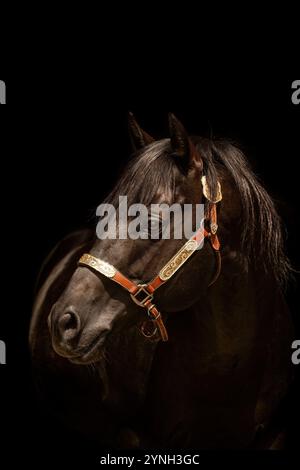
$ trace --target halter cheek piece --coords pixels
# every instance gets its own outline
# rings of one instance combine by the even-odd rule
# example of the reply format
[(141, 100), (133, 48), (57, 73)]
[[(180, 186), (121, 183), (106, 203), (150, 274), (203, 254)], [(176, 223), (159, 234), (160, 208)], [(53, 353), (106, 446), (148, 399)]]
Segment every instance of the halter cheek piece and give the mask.
[[(168, 334), (161, 315), (153, 301), (155, 291), (169, 280), (185, 263), (195, 252), (205, 239), (208, 239), (216, 255), (217, 263), (217, 270), (212, 280), (209, 285), (210, 286), (218, 279), (221, 269), (220, 244), (217, 235), (217, 212), (216, 205), (222, 198), (220, 185), (218, 182), (218, 195), (212, 202), (209, 192), (205, 177), (202, 177), (203, 193), (205, 197), (209, 200), (209, 211), (207, 219), (209, 226), (209, 231), (201, 227), (177, 252), (160, 271), (158, 275), (151, 280), (148, 284), (137, 284), (125, 276), (113, 266), (106, 262), (89, 254), (82, 255), (78, 263), (79, 266), (85, 266), (105, 276), (120, 285), (129, 292), (131, 299), (139, 306), (146, 309), (149, 319), (142, 323), (141, 330), (142, 334), (147, 338), (151, 338), (155, 336), (158, 330), (162, 341), (168, 341)], [(151, 332), (149, 329), (149, 320), (154, 327)]]

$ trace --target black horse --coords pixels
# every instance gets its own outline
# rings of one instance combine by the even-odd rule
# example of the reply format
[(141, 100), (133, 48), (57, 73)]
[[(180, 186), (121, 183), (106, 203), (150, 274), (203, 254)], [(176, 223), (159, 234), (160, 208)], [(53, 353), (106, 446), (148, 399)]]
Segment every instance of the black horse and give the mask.
[(168, 329), (169, 342), (151, 341), (141, 334), (140, 327), (146, 316), (145, 310), (134, 304), (126, 291), (106, 277), (77, 263), (84, 252), (111, 264), (136, 283), (151, 280), (185, 242), (177, 239), (139, 240), (100, 240), (89, 230), (71, 234), (54, 249), (43, 266), (31, 321), (30, 342), (35, 377), (39, 393), (48, 409), (69, 426), (105, 445), (135, 447), (157, 446), (162, 447), (237, 448), (270, 447), (274, 445), (273, 419), (288, 389), (291, 379), (290, 355), (293, 327), (282, 293), (289, 276), (290, 266), (284, 253), (280, 220), (270, 197), (253, 174), (240, 150), (230, 142), (188, 136), (181, 123), (171, 114), (170, 119), (170, 139), (155, 141), (130, 117), (131, 131), (135, 152), (124, 174), (106, 201), (118, 206), (118, 195), (127, 195), (129, 204), (139, 202), (148, 206), (152, 203), (204, 203), (207, 215), (211, 203), (204, 195), (201, 179), (204, 174), (212, 198), (217, 192), (220, 181), (223, 198), (218, 204), (218, 235), (221, 245), (222, 268), (217, 281), (210, 285), (219, 264), (209, 240), (205, 240), (203, 248), (195, 253), (169, 281), (158, 290), (155, 299)]

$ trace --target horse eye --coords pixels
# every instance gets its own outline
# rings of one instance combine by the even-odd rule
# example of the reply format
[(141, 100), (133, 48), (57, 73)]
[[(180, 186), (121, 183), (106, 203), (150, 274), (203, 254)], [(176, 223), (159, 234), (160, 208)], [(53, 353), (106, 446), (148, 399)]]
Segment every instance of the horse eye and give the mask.
[(161, 219), (156, 217), (154, 217), (148, 219), (148, 229), (149, 239), (153, 240), (151, 241), (156, 241), (161, 239), (162, 233), (162, 223)]

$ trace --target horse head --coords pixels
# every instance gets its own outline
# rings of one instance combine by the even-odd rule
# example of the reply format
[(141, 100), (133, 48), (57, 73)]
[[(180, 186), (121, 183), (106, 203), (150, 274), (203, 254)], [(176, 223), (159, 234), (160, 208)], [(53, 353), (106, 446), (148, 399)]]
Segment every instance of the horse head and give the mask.
[[(171, 114), (169, 118), (169, 126), (170, 138), (156, 141), (140, 128), (133, 116), (129, 116), (129, 129), (135, 153), (124, 174), (107, 201), (118, 207), (118, 195), (127, 195), (128, 204), (143, 203), (148, 209), (152, 204), (159, 205), (191, 208), (190, 215), (192, 225), (197, 223), (196, 206), (203, 202), (207, 213), (209, 202), (204, 195), (203, 176), (207, 165), (193, 138), (189, 137), (182, 124)], [(74, 273), (67, 287), (52, 309), (48, 319), (54, 349), (58, 353), (77, 363), (88, 363), (98, 360), (107, 339), (112, 338), (115, 333), (126, 334), (126, 329), (134, 325), (139, 326), (147, 317), (146, 313), (119, 285), (85, 265), (80, 264)], [(138, 286), (152, 280), (161, 269), (183, 246), (187, 240), (184, 236), (165, 238), (157, 235), (154, 240), (149, 234), (138, 239), (127, 238), (123, 239), (114, 238), (96, 239), (90, 254), (93, 258), (114, 267), (133, 283)], [(174, 276), (155, 293), (155, 302), (163, 318), (169, 313), (183, 310), (191, 306), (204, 294), (213, 278), (217, 266), (214, 251), (206, 240), (203, 245)], [(206, 175), (212, 197), (217, 193), (217, 179), (208, 171)], [(154, 222), (152, 213), (142, 230), (147, 232), (159, 218)], [(119, 230), (120, 219), (116, 221)], [(181, 252), (179, 258), (186, 256)], [(172, 219), (172, 231), (175, 224)]]

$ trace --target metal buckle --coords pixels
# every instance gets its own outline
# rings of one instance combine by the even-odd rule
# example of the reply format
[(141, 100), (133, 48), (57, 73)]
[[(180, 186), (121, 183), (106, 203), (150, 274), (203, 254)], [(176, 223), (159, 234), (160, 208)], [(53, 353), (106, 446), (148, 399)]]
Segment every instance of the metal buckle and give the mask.
[(147, 313), (150, 320), (155, 321), (161, 316), (160, 312), (159, 311), (157, 316), (153, 316), (152, 313), (152, 309), (156, 307), (155, 306), (153, 303), (151, 306), (147, 308)]
[(218, 225), (215, 223), (211, 223), (210, 226), (211, 233), (214, 235), (216, 234), (218, 229)]
[[(143, 322), (143, 323), (140, 328), (140, 331), (145, 338), (150, 339), (156, 336), (156, 335), (158, 331), (157, 327), (154, 327), (152, 332), (147, 332), (146, 329), (146, 323), (148, 322)], [(160, 339), (158, 337), (158, 339), (156, 341)], [(153, 323), (152, 324), (153, 326)]]
[[(134, 294), (130, 294), (131, 297), (134, 302), (138, 305), (142, 307), (145, 307), (145, 303), (150, 300), (150, 302), (153, 298), (153, 295), (149, 293), (145, 287), (148, 285), (146, 284), (139, 284), (138, 287), (139, 287), (138, 291)], [(143, 295), (144, 293), (144, 298), (137, 298), (138, 295), (142, 293)]]

